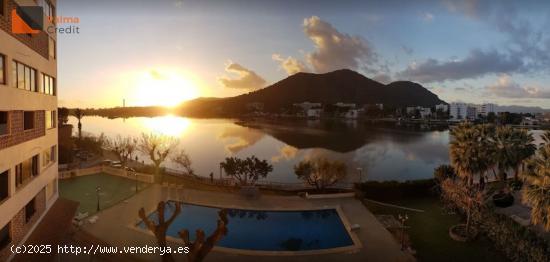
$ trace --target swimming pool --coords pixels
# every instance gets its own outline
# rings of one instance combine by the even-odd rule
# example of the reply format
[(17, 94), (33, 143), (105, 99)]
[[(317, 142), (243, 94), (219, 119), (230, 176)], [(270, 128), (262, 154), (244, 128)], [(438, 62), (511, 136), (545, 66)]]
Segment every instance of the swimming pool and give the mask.
[[(299, 211), (266, 211), (235, 209), (227, 209), (228, 215), (228, 234), (217, 245), (221, 247), (259, 251), (303, 251), (336, 248), (350, 246), (354, 244), (343, 223), (336, 209), (311, 210)], [(177, 232), (183, 229), (188, 229), (191, 233), (191, 241), (195, 238), (194, 231), (202, 228), (208, 235), (215, 230), (219, 208), (195, 205), (183, 203), (181, 212), (168, 229), (167, 235), (179, 239)], [(165, 214), (167, 218), (175, 211), (175, 202), (169, 201), (165, 210)], [(158, 219), (156, 211), (149, 215), (149, 218), (155, 221)], [(145, 230), (145, 225), (141, 222), (137, 226)]]

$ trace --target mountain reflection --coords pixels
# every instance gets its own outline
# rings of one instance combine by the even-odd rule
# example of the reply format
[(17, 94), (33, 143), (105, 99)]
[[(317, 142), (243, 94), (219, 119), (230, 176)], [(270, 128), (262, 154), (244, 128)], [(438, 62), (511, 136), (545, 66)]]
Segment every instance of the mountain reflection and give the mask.
[(377, 123), (337, 120), (284, 120), (286, 121), (254, 122), (237, 122), (236, 124), (241, 126), (259, 130), (266, 133), (288, 145), (299, 149), (318, 148), (328, 149), (336, 152), (345, 153), (354, 151), (373, 141), (379, 141), (383, 138), (399, 144), (409, 144), (424, 138), (425, 131), (420, 133), (421, 129), (419, 125), (401, 126), (397, 126), (393, 123)]

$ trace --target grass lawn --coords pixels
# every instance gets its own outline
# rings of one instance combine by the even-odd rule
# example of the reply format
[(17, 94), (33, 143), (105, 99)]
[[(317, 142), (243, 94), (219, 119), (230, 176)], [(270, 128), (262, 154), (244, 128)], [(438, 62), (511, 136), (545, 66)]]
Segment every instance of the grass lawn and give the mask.
[(493, 248), (492, 243), (485, 239), (479, 239), (475, 241), (464, 243), (455, 241), (450, 238), (448, 234), (448, 229), (453, 225), (460, 223), (460, 218), (456, 215), (449, 215), (445, 211), (437, 198), (418, 198), (414, 199), (408, 199), (392, 202), (392, 204), (423, 210), (426, 212), (420, 213), (378, 205), (378, 204), (367, 202), (368, 209), (375, 214), (388, 214), (397, 216), (399, 214), (407, 214), (409, 218), (405, 225), (411, 227), (407, 229), (412, 244), (412, 248), (416, 250), (416, 258), (420, 261), (506, 261), (505, 257)]
[[(89, 215), (96, 213), (97, 207), (97, 197), (96, 188), (98, 185), (101, 189), (99, 196), (100, 198), (100, 208), (105, 209), (114, 205), (126, 199), (135, 194), (135, 190), (136, 184), (135, 180), (125, 178), (106, 174), (96, 174), (59, 180), (59, 192), (61, 197), (80, 202), (78, 212), (88, 212)], [(149, 185), (146, 183), (138, 182), (138, 190), (142, 190)]]

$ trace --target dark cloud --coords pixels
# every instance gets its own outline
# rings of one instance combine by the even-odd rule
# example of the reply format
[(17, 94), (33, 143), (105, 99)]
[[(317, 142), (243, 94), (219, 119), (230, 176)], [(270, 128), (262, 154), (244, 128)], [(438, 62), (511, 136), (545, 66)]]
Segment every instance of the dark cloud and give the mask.
[[(445, 1), (451, 11), (461, 13), (471, 18), (487, 23), (506, 36), (507, 41), (502, 50), (511, 56), (523, 58), (524, 64), (520, 69), (525, 72), (542, 71), (547, 71), (550, 67), (550, 37), (548, 30), (550, 23), (547, 12), (550, 7), (550, 2), (544, 1), (519, 1), (503, 0), (499, 1), (493, 0), (468, 0), (464, 1)], [(541, 21), (534, 22), (537, 16), (545, 18)]]
[(258, 89), (264, 87), (266, 82), (263, 78), (258, 75), (253, 71), (246, 68), (236, 63), (229, 63), (225, 70), (230, 73), (233, 73), (239, 75), (239, 78), (234, 79), (226, 77), (220, 77), (219, 80), (222, 85), (227, 88), (250, 89)]
[(434, 59), (429, 59), (423, 62), (411, 65), (406, 69), (396, 74), (398, 78), (426, 83), (435, 82), (439, 82), (447, 80), (457, 80), (467, 78), (476, 78), (491, 73), (505, 73), (517, 71), (521, 69), (523, 65), (522, 59), (518, 57), (500, 53), (494, 50), (485, 51), (474, 48), (467, 57), (461, 60), (441, 61)]

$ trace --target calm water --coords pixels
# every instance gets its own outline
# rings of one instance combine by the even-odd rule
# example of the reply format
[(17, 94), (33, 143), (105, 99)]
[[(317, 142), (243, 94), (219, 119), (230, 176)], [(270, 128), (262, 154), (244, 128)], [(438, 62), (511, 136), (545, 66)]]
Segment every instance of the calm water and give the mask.
[[(228, 227), (229, 234), (216, 245), (230, 248), (269, 251), (291, 251), (324, 249), (354, 245), (335, 209), (308, 211), (264, 211), (228, 209)], [(217, 212), (221, 209), (196, 205), (184, 204), (182, 211), (168, 229), (167, 235), (179, 239), (178, 232), (183, 229), (189, 230), (191, 241), (195, 238), (194, 232), (198, 229), (203, 229), (208, 236), (216, 229)], [(175, 206), (174, 202), (168, 202), (168, 206), (165, 210), (166, 220), (174, 212)], [(154, 221), (159, 220), (156, 212), (148, 216)], [(144, 223), (140, 222), (138, 226), (145, 229)]]
[[(362, 168), (362, 180), (409, 180), (431, 178), (435, 167), (449, 162), (448, 153), (449, 130), (423, 130), (418, 127), (397, 127), (393, 124), (371, 124), (359, 122), (319, 121), (300, 120), (280, 122), (273, 124), (248, 123), (244, 124), (228, 119), (194, 119), (171, 116), (151, 118), (142, 117), (125, 119), (110, 119), (98, 117), (84, 117), (82, 121), (84, 133), (90, 133), (96, 135), (103, 133), (110, 137), (121, 135), (139, 136), (143, 132), (153, 132), (177, 137), (181, 141), (180, 146), (188, 152), (193, 163), (193, 167), (199, 175), (208, 176), (212, 171), (217, 177), (219, 173), (219, 164), (225, 157), (232, 156), (244, 157), (252, 155), (269, 160), (274, 167), (274, 171), (268, 176), (268, 180), (280, 182), (298, 182), (293, 171), (293, 166), (302, 160), (320, 156), (343, 161), (348, 165), (349, 181), (357, 181), (359, 177), (357, 168)], [(69, 122), (76, 127), (76, 119), (71, 117)], [(167, 163), (168, 167), (177, 168), (173, 163)], [(146, 160), (145, 156), (140, 156), (140, 160)]]

